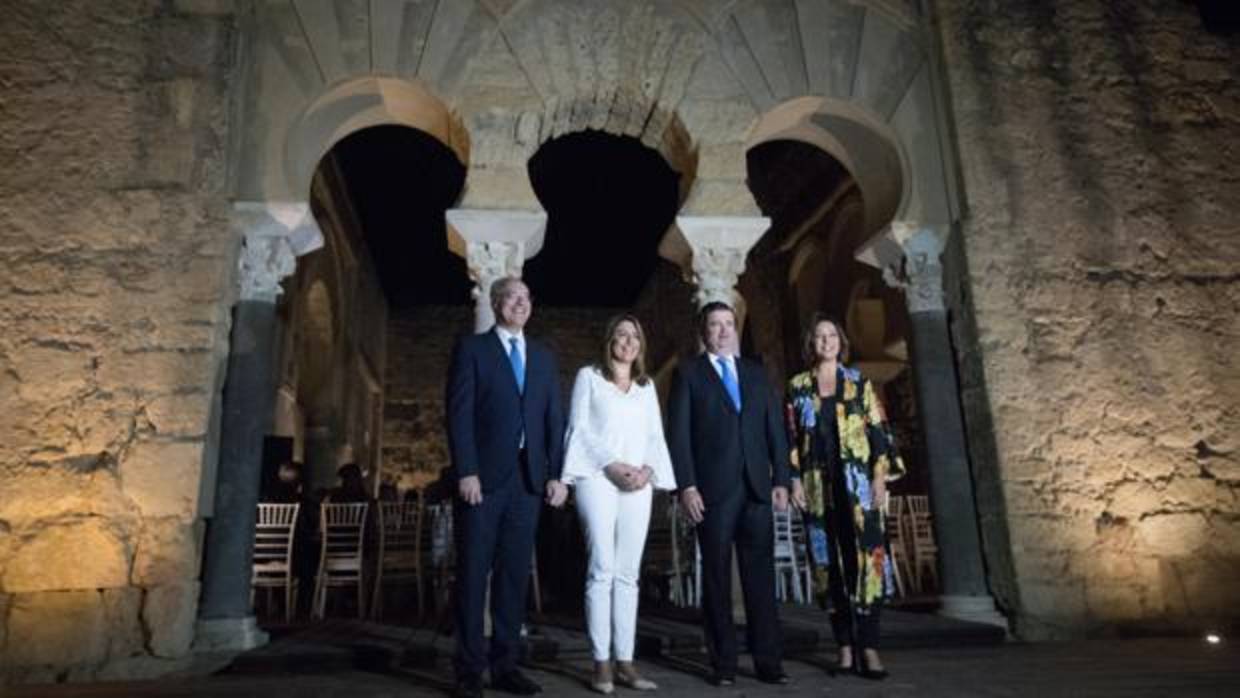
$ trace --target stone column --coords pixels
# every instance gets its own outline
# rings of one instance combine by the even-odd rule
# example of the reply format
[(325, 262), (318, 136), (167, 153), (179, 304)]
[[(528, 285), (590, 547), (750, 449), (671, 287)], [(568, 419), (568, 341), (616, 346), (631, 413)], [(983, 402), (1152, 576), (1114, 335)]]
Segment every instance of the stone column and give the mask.
[(239, 263), (239, 294), (233, 312), (229, 354), (222, 400), (219, 463), (216, 479), (214, 513), (208, 527), (204, 560), (202, 593), (194, 647), (198, 651), (245, 650), (265, 644), (268, 637), (257, 627), (250, 603), (250, 572), (260, 479), (263, 436), (270, 431), (275, 399), (275, 348), (277, 337), (276, 298), (281, 291), (280, 281), (294, 271), (297, 250), (311, 251), (323, 243), (307, 207), (298, 213), (297, 205), (237, 204), (233, 216), (243, 240)]
[(880, 236), (869, 243), (857, 254), (859, 260), (882, 268), (888, 284), (903, 290), (910, 318), (911, 361), (916, 387), (921, 426), (926, 443), (935, 533), (938, 541), (942, 615), (1006, 626), (1006, 621), (998, 614), (987, 585), (972, 476), (969, 463), (955, 363), (944, 300), (941, 257), (947, 232), (910, 222), (896, 222)]
[(729, 304), (736, 310), (738, 342), (745, 315), (745, 301), (736, 288), (740, 275), (744, 271), (748, 252), (771, 226), (770, 219), (765, 217), (733, 217), (677, 216), (676, 223), (660, 242), (659, 255), (679, 265), (687, 279), (697, 287), (695, 298), (699, 309), (710, 302), (721, 301)]
[(475, 303), (475, 332), (485, 332), (496, 322), (489, 299), (491, 286), (498, 279), (509, 276), (521, 277), (524, 261), (539, 252), (543, 243), (547, 218), (544, 212), (505, 210), (449, 209), (445, 214), (447, 223), (449, 249), (466, 260), (470, 278), (476, 283), (472, 293)]

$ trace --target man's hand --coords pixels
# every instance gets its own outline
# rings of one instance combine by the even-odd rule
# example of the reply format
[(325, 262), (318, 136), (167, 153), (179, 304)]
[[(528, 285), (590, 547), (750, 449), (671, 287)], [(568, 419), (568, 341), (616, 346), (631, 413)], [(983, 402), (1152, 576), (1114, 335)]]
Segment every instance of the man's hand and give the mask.
[(772, 502), (776, 510), (782, 512), (788, 510), (788, 488), (783, 486), (775, 486), (772, 490)]
[(701, 523), (703, 519), (705, 508), (703, 500), (696, 487), (689, 487), (682, 490), (680, 494), (680, 502), (683, 510), (690, 520), (695, 524)]
[(560, 508), (565, 502), (568, 495), (568, 489), (566, 485), (559, 480), (552, 479), (547, 481), (545, 489), (546, 493), (545, 502), (554, 508)]
[(473, 506), (481, 504), (483, 499), (480, 478), (475, 475), (461, 477), (458, 482), (458, 493), (461, 499), (467, 504)]
[(808, 508), (805, 492), (800, 478), (794, 478), (792, 481), (792, 486), (790, 495), (791, 501), (798, 509), (805, 510)]

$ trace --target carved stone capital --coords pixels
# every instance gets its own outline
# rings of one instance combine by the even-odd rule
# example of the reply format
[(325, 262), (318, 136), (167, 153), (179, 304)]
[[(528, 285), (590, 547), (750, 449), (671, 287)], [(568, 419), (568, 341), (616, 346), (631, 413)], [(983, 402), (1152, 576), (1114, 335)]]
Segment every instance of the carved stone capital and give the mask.
[(946, 243), (947, 232), (934, 227), (907, 221), (895, 221), (859, 249), (856, 256), (858, 260), (880, 269), (887, 284), (904, 292), (908, 312), (915, 313), (945, 310), (941, 255)]
[(470, 277), (475, 283), (472, 293), (475, 303), (475, 329), (480, 332), (488, 329), (495, 321), (489, 297), (491, 285), (498, 279), (510, 276), (521, 277), (524, 261), (540, 252), (544, 239), (547, 218), (544, 212), (505, 210), (451, 209), (444, 213), (447, 221), (449, 249), (465, 260)]
[(659, 255), (679, 265), (687, 279), (697, 287), (695, 296), (699, 308), (710, 302), (722, 300), (740, 311), (743, 301), (735, 288), (740, 275), (745, 271), (747, 253), (770, 226), (770, 219), (763, 217), (722, 217), (678, 216), (675, 225), (668, 232), (659, 245)]
[(261, 300), (273, 303), (281, 291), (280, 281), (294, 272), (296, 264), (296, 258), (287, 238), (255, 234), (245, 236), (239, 261), (239, 292), (241, 300)]
[(307, 203), (289, 202), (236, 202), (233, 209), (233, 225), (242, 238), (242, 247), (239, 259), (239, 295), (242, 300), (265, 300), (273, 303), (281, 291), (280, 281), (295, 271), (296, 257), (312, 252), (323, 245), (322, 235)]

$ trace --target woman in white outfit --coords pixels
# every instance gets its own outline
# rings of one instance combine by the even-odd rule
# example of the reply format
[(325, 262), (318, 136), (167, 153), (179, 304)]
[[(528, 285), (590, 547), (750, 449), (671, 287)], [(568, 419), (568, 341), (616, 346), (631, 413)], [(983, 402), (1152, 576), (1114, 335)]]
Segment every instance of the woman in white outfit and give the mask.
[[(563, 478), (575, 486), (577, 507), (590, 549), (585, 604), (595, 668), (592, 689), (605, 694), (613, 693), (615, 683), (639, 690), (654, 690), (658, 686), (639, 675), (633, 662), (641, 558), (649, 525), (653, 488), (671, 490), (676, 488), (654, 384), (644, 370), (644, 335), (637, 319), (626, 313), (608, 321), (601, 363), (583, 368), (577, 374), (572, 395)], [(613, 674), (611, 660), (613, 648), (617, 665)]]

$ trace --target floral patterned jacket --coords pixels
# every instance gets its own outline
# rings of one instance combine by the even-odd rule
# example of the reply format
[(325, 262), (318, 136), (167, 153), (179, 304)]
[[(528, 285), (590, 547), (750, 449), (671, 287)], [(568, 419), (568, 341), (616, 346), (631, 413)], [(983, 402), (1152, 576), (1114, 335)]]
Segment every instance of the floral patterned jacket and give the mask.
[[(874, 507), (872, 485), (877, 477), (889, 482), (903, 476), (905, 468), (896, 448), (881, 404), (870, 381), (854, 368), (841, 366), (837, 369), (835, 415), (823, 415), (814, 374), (808, 371), (795, 375), (788, 381), (785, 404), (787, 426), (792, 447), (791, 460), (794, 474), (801, 478), (807, 501), (805, 520), (811, 562), (814, 566), (815, 593), (824, 604), (827, 598), (827, 569), (836, 563), (841, 550), (830, 514), (834, 500), (831, 491), (833, 470), (841, 468), (851, 504), (858, 576), (847, 581), (849, 596), (859, 613), (866, 613), (876, 602), (889, 595), (893, 587), (891, 564), (887, 553), (884, 512)], [(839, 452), (835, 462), (827, 462), (829, 456), (819, 452), (824, 439), (815, 439), (815, 430), (824, 428), (826, 419), (833, 419), (838, 436)]]

